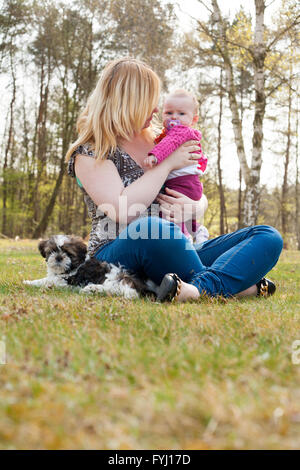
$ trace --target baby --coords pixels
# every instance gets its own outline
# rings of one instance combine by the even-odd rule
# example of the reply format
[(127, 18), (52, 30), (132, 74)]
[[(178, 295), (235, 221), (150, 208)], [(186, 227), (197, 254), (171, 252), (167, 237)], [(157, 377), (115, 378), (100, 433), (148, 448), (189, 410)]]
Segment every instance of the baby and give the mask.
[[(198, 121), (198, 104), (196, 98), (190, 93), (184, 90), (177, 90), (166, 97), (163, 107), (163, 120), (164, 128), (162, 132), (155, 140), (156, 146), (149, 153), (144, 162), (145, 166), (150, 168), (164, 160), (169, 155), (177, 148), (184, 143), (190, 140), (195, 140), (199, 141), (199, 151), (194, 153), (199, 153), (199, 158), (198, 163), (170, 172), (164, 186), (177, 191), (189, 197), (194, 200), (200, 200), (203, 190), (203, 186), (199, 179), (199, 175), (203, 175), (207, 165), (207, 159), (203, 154), (200, 142), (202, 138), (201, 132), (191, 127)], [(201, 243), (208, 239), (208, 234), (207, 229), (198, 223), (194, 218), (192, 221), (192, 231), (194, 235), (196, 243)], [(182, 223), (181, 228), (184, 234), (190, 238), (190, 235), (184, 223)]]

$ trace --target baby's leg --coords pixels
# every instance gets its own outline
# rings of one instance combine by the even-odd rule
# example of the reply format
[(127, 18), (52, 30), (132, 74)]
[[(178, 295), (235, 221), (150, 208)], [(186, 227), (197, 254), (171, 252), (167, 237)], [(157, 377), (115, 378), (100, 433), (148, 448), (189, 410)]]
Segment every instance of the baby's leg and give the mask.
[(209, 238), (209, 233), (207, 229), (204, 225), (198, 224), (197, 224), (198, 226), (196, 232), (193, 232), (194, 236), (194, 243), (196, 244), (200, 244), (208, 240)]
[(200, 225), (197, 221), (196, 219), (192, 219), (192, 231), (194, 235), (197, 231), (197, 230), (200, 226)]

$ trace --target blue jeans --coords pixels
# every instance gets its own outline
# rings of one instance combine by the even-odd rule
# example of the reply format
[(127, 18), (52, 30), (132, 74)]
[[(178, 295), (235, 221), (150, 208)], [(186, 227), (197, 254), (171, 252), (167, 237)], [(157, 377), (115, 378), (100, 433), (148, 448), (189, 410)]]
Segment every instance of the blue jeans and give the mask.
[(255, 284), (271, 270), (277, 262), (283, 246), (282, 238), (277, 230), (269, 226), (262, 225), (244, 228), (232, 233), (221, 236), (198, 245), (191, 244), (177, 225), (157, 217), (147, 217), (138, 219), (129, 224), (114, 241), (107, 243), (96, 252), (95, 257), (113, 264), (119, 264), (134, 272), (144, 274), (159, 285), (166, 273), (175, 273), (184, 281), (195, 285), (201, 293), (205, 293), (211, 296), (221, 295), (228, 297), (242, 291)]

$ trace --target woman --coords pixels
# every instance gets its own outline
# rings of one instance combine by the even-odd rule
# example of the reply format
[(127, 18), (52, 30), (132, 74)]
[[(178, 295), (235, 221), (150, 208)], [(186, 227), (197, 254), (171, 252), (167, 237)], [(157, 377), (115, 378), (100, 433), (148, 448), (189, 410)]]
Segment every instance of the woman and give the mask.
[[(146, 171), (143, 165), (145, 157), (153, 146), (153, 136), (150, 126), (153, 115), (157, 111), (160, 89), (160, 79), (146, 64), (132, 58), (124, 58), (113, 61), (106, 66), (77, 123), (79, 137), (72, 145), (67, 154), (69, 174), (76, 178), (84, 193), (84, 197), (92, 220), (92, 227), (88, 249), (90, 255), (108, 262), (122, 265), (129, 270), (146, 275), (159, 286), (157, 299), (183, 301), (191, 298), (195, 299), (204, 294), (211, 296), (256, 295), (269, 295), (275, 291), (275, 285), (263, 277), (276, 264), (282, 249), (282, 237), (273, 227), (259, 226), (242, 229), (193, 247), (175, 223), (196, 217), (202, 205), (171, 189), (165, 196), (159, 192), (170, 171), (194, 164), (197, 159), (198, 142), (190, 141), (181, 146), (159, 165)], [(157, 217), (153, 208), (164, 212), (168, 220)]]

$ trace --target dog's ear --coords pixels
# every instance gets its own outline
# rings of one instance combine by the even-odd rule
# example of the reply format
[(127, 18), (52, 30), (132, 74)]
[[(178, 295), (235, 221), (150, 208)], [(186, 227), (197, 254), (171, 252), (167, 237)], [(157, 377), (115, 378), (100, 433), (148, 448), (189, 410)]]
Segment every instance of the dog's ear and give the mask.
[(86, 244), (82, 241), (79, 243), (78, 244), (78, 249), (79, 255), (82, 260), (85, 260), (87, 252), (87, 248)]
[(76, 248), (76, 252), (79, 259), (83, 261), (85, 260), (87, 252), (87, 247), (82, 238), (75, 236), (74, 235), (71, 239), (71, 241), (73, 241)]
[(45, 248), (48, 241), (49, 240), (43, 240), (39, 242), (38, 247), (39, 250), (42, 256), (42, 257), (46, 258), (46, 255)]

